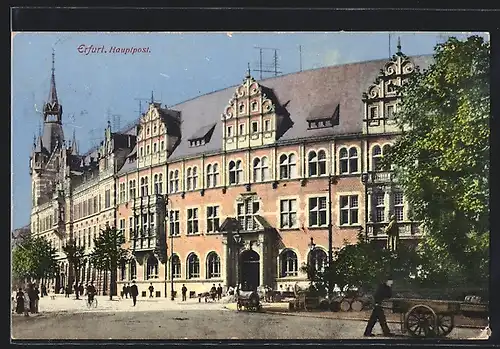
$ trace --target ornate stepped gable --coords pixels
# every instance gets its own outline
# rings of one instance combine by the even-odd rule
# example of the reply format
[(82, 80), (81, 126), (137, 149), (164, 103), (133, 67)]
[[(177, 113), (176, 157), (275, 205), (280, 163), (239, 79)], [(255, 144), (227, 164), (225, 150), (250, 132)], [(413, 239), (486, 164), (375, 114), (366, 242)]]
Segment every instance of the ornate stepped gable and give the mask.
[[(243, 83), (243, 84), (238, 87), (226, 107), (222, 116), (222, 121), (236, 117), (247, 117), (252, 114), (259, 113), (265, 114), (274, 113), (276, 109), (276, 107), (272, 100), (265, 94), (263, 87), (248, 73)], [(250, 109), (250, 113), (248, 113), (249, 107), (252, 108), (252, 103), (257, 103), (255, 110)], [(244, 109), (240, 109), (242, 105)], [(248, 106), (248, 100), (250, 101)]]
[(365, 105), (365, 115), (364, 119), (365, 123), (364, 132), (369, 128), (369, 133), (397, 132), (395, 116), (397, 109), (397, 105), (400, 99), (400, 95), (397, 88), (406, 83), (409, 77), (418, 67), (415, 67), (412, 61), (406, 55), (401, 52), (401, 46), (398, 41), (398, 52), (386, 63), (373, 83), (362, 96), (362, 100)]

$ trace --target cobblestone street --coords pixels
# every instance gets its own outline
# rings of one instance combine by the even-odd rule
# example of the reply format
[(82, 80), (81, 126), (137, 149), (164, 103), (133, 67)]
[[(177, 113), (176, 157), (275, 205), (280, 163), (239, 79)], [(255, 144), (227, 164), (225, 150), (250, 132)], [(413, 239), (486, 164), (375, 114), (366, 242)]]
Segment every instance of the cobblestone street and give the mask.
[[(199, 302), (196, 298), (183, 302), (171, 301), (167, 299), (139, 299), (136, 307), (133, 308), (131, 299), (109, 301), (108, 297), (98, 297), (99, 305), (94, 309), (87, 309), (84, 300), (75, 300), (71, 298), (57, 297), (55, 301), (44, 297), (40, 303), (40, 314), (26, 318), (21, 315), (14, 315), (12, 322), (12, 338), (17, 339), (130, 339), (350, 339), (362, 339), (365, 322), (349, 320), (329, 319), (261, 313), (236, 312), (224, 308), (224, 304)], [(469, 329), (457, 328), (446, 338), (453, 339), (467, 339), (477, 337), (480, 333), (481, 329)], [(383, 339), (380, 328), (377, 324), (374, 331), (376, 340)], [(389, 324), (392, 330), (398, 335), (399, 326), (395, 324)]]

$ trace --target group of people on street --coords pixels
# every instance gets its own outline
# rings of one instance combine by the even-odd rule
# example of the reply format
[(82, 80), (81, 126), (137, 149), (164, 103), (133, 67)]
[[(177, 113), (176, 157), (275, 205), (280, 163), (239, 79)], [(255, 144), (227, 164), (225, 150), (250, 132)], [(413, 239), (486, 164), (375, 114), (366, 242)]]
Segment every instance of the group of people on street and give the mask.
[(38, 313), (38, 305), (40, 298), (40, 291), (37, 286), (32, 283), (28, 283), (24, 289), (20, 287), (15, 295), (15, 299), (13, 299), (15, 306), (15, 312), (18, 314), (24, 314), (24, 316), (29, 316), (29, 313), (34, 314)]
[(217, 298), (217, 300), (221, 300), (222, 298), (223, 289), (220, 283), (219, 283), (217, 287), (216, 287), (214, 283), (212, 287), (210, 290), (210, 295), (213, 301), (214, 299), (214, 302)]
[[(133, 306), (135, 306), (137, 301), (137, 297), (139, 293), (137, 285), (135, 284), (135, 280), (133, 280), (131, 286), (130, 283), (129, 283), (123, 286), (122, 293), (122, 298), (124, 297), (128, 299), (130, 294), (130, 298), (132, 298), (133, 302)], [(152, 291), (150, 290), (150, 297), (151, 297)], [(151, 290), (152, 285), (153, 284), (150, 284), (150, 288)]]

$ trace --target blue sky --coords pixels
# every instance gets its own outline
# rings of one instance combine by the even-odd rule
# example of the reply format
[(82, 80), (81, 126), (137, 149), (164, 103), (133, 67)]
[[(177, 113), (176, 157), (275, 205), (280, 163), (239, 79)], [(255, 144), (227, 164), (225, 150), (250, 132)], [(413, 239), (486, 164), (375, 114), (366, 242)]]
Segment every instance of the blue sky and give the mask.
[[(139, 102), (137, 98), (149, 98), (153, 90), (155, 99), (170, 106), (194, 97), (240, 83), (247, 70), (247, 64), (251, 63), (251, 69), (258, 69), (259, 50), (254, 47), (277, 48), (279, 69), (284, 74), (300, 71), (299, 44), (302, 49), (302, 70), (308, 70), (325, 66), (385, 58), (389, 57), (389, 33), (232, 33), (18, 33), (13, 37), (12, 70), (12, 167), (12, 224), (14, 229), (28, 223), (31, 208), (30, 189), (29, 161), (34, 135), (38, 133), (42, 118), (39, 112), (48, 95), (51, 70), (51, 49), (55, 49), (56, 82), (59, 99), (64, 111), (63, 118), (65, 138), (70, 141), (75, 129), (80, 152), (85, 151), (95, 142), (102, 137), (109, 115), (122, 127), (138, 118)], [(473, 33), (391, 33), (392, 54), (396, 51), (397, 37), (401, 37), (402, 51), (408, 55), (431, 54), (435, 45), (450, 36), (465, 38)], [(98, 46), (103, 45), (107, 51), (111, 47), (149, 47), (149, 53), (132, 54), (80, 54), (78, 48), (81, 44)], [(264, 65), (272, 62), (274, 50), (263, 50)], [(260, 77), (258, 72), (251, 72), (256, 79)], [(270, 73), (264, 73), (263, 78), (270, 77)], [(147, 102), (142, 102), (143, 110)]]

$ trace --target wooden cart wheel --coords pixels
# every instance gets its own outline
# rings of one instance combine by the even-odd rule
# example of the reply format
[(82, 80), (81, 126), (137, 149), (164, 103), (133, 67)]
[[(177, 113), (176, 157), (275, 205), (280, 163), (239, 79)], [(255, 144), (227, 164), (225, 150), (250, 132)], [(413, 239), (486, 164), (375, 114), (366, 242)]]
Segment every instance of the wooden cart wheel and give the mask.
[(362, 310), (363, 308), (363, 303), (359, 300), (354, 300), (351, 304), (351, 308), (353, 311), (358, 312)]
[(436, 336), (436, 330), (435, 332), (437, 317), (433, 309), (428, 306), (424, 305), (417, 305), (412, 307), (407, 314), (405, 322), (405, 327), (409, 333), (413, 336), (418, 337), (431, 337)]
[(349, 300), (345, 299), (341, 302), (340, 307), (341, 311), (347, 312), (348, 311), (351, 309), (351, 302)]
[(442, 337), (446, 336), (453, 330), (454, 326), (454, 315), (452, 314), (437, 314), (437, 325), (436, 330), (437, 336)]

